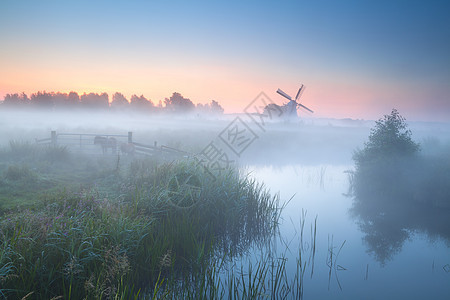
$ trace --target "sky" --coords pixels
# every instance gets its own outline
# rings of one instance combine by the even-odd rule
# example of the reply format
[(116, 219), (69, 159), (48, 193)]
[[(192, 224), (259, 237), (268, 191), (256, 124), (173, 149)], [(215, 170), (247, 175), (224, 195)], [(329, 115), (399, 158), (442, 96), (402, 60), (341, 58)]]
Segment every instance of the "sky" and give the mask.
[(357, 1), (157, 1), (41, 1), (0, 0), (0, 100), (8, 93), (33, 93), (38, 91), (93, 92), (122, 93), (129, 99), (132, 94), (143, 95), (157, 103), (177, 91), (195, 103), (208, 103), (212, 100), (219, 101), (227, 113), (240, 113), (262, 91), (275, 103), (282, 104), (285, 100), (275, 92), (279, 88), (294, 97), (301, 83), (307, 86), (300, 102), (313, 110), (313, 116), (301, 111), (300, 116), (330, 118), (378, 119), (395, 108), (410, 121), (450, 121), (450, 2), (433, 0), (429, 1), (401, 0)]

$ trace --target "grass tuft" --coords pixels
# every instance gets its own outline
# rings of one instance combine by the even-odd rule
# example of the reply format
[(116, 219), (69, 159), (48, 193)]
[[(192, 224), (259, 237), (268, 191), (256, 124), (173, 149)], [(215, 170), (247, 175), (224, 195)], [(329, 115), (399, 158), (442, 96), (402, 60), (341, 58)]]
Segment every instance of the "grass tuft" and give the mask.
[[(65, 160), (55, 159), (51, 167), (41, 168), (33, 155), (23, 150), (24, 157), (12, 161), (4, 173), (5, 180), (30, 182), (32, 176), (37, 178), (33, 198), (17, 209), (13, 204), (0, 215), (0, 296), (18, 299), (124, 299), (177, 297), (182, 294), (195, 299), (223, 296), (223, 282), (219, 281), (220, 259), (245, 253), (252, 244), (264, 242), (275, 233), (280, 213), (279, 195), (272, 196), (263, 186), (237, 170), (230, 170), (217, 175), (215, 180), (202, 168), (189, 161), (181, 161), (162, 164), (152, 159), (100, 161), (104, 165), (90, 175), (90, 182), (79, 181), (79, 188), (74, 188), (83, 171), (78, 166), (70, 173)], [(240, 292), (255, 296), (263, 285), (260, 276), (265, 276), (269, 265), (261, 264), (246, 277), (236, 277), (234, 284), (251, 291), (239, 288)], [(43, 149), (43, 152), (59, 154), (73, 162), (74, 156), (63, 149)], [(65, 189), (45, 189), (42, 182), (63, 184), (72, 181)], [(28, 160), (34, 169), (18, 163), (24, 159)], [(29, 147), (13, 143), (15, 147)], [(11, 184), (5, 188), (18, 187)], [(185, 280), (190, 284), (180, 285)]]

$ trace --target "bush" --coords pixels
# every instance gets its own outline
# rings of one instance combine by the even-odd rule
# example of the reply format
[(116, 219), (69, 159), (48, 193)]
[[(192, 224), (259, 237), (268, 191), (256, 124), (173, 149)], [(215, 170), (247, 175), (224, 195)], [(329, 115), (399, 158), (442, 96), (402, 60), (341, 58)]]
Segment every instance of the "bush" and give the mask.
[(419, 145), (411, 140), (411, 131), (407, 129), (405, 119), (394, 109), (391, 114), (377, 121), (364, 148), (355, 152), (353, 157), (356, 170), (351, 175), (351, 189), (354, 195), (352, 213), (358, 219), (360, 228), (365, 234), (364, 239), (368, 246), (369, 252), (374, 253), (376, 259), (383, 264), (402, 249), (403, 244), (413, 232), (425, 232), (430, 238), (441, 237), (448, 242), (450, 238), (449, 224), (450, 208), (448, 183), (450, 179), (450, 161), (447, 154), (430, 156), (418, 155)]
[(380, 159), (404, 157), (417, 153), (420, 149), (420, 145), (411, 140), (411, 131), (407, 127), (405, 118), (401, 116), (397, 110), (393, 109), (390, 115), (386, 115), (377, 121), (375, 127), (371, 129), (371, 132), (369, 136), (369, 141), (365, 143), (364, 149), (360, 150), (356, 150), (353, 156), (357, 168), (366, 163), (370, 163)]

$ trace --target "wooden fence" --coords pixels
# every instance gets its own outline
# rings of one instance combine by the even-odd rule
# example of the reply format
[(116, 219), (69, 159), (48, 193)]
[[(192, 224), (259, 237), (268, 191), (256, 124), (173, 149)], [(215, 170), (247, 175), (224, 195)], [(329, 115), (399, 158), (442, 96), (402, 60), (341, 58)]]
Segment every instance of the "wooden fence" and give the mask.
[[(185, 151), (162, 145), (158, 146), (156, 140), (153, 145), (144, 144), (133, 141), (133, 133), (129, 132), (126, 134), (113, 134), (91, 133), (58, 133), (55, 131), (51, 131), (50, 138), (36, 139), (36, 143), (42, 145), (63, 146), (75, 152), (80, 152), (94, 154), (112, 154), (141, 155), (154, 156), (158, 155), (166, 157), (191, 157), (192, 155)], [(110, 138), (114, 138), (116, 145), (116, 147), (104, 150), (101, 145), (94, 143), (94, 140), (98, 137), (109, 139)]]

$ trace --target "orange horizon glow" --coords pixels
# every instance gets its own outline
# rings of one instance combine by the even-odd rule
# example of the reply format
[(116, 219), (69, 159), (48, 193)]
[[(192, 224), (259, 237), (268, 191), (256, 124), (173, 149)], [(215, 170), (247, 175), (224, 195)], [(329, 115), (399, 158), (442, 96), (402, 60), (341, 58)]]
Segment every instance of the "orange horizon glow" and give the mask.
[[(20, 93), (24, 92), (28, 96), (39, 91), (68, 93), (75, 92), (81, 95), (91, 93), (108, 93), (110, 103), (115, 92), (122, 93), (129, 102), (132, 95), (143, 96), (152, 101), (155, 106), (161, 101), (171, 96), (174, 92), (178, 92), (196, 104), (205, 104), (215, 100), (223, 107), (226, 113), (242, 113), (247, 105), (262, 91), (275, 103), (281, 105), (287, 101), (276, 93), (276, 89), (280, 88), (292, 96), (298, 91), (298, 84), (292, 84), (282, 87), (272, 84), (266, 84), (265, 88), (259, 88), (257, 83), (251, 86), (246, 83), (234, 82), (234, 88), (229, 89), (229, 84), (221, 84), (217, 81), (210, 84), (197, 84), (187, 83), (178, 85), (183, 88), (176, 88), (177, 83), (169, 82), (163, 85), (151, 85), (146, 89), (133, 89), (134, 86), (120, 89), (115, 89), (110, 86), (100, 86), (92, 85), (82, 82), (72, 88), (65, 86), (49, 88), (38, 88), (39, 81), (35, 86), (31, 85), (26, 89), (20, 89), (16, 86), (3, 86), (0, 90), (0, 100), (8, 94)], [(372, 90), (366, 87), (352, 88), (329, 84), (327, 88), (320, 88), (315, 85), (308, 85), (299, 102), (314, 110), (314, 114), (299, 111), (299, 117), (318, 118), (333, 118), (340, 119), (344, 118), (374, 120), (379, 118), (383, 115), (389, 113), (392, 108), (397, 108), (406, 115), (407, 119), (422, 120), (408, 109), (409, 103), (398, 101), (394, 104), (382, 103), (375, 105), (380, 94), (375, 97)], [(385, 92), (386, 98), (391, 92), (388, 88)], [(445, 117), (436, 120), (445, 121)]]
[[(218, 101), (227, 113), (240, 113), (262, 91), (278, 105), (286, 101), (275, 92), (279, 87), (293, 97), (302, 83), (307, 87), (300, 102), (316, 112), (308, 117), (323, 118), (378, 119), (395, 108), (409, 120), (450, 122), (449, 50), (450, 43), (441, 37), (449, 35), (447, 4), (411, 6), (363, 3), (356, 5), (329, 1), (328, 5), (302, 4), (297, 1), (289, 1), (281, 6), (275, 2), (253, 3), (231, 1), (198, 4), (182, 2), (172, 6), (163, 2), (141, 1), (131, 4), (111, 2), (31, 2), (24, 5), (19, 1), (3, 1), (0, 5), (0, 35), (2, 39), (0, 50), (0, 100), (8, 93), (24, 93), (28, 95), (41, 91), (89, 93), (123, 93), (129, 100), (132, 94), (143, 95), (155, 104), (178, 92), (196, 104)], [(223, 22), (223, 15), (231, 16), (231, 21)]]

